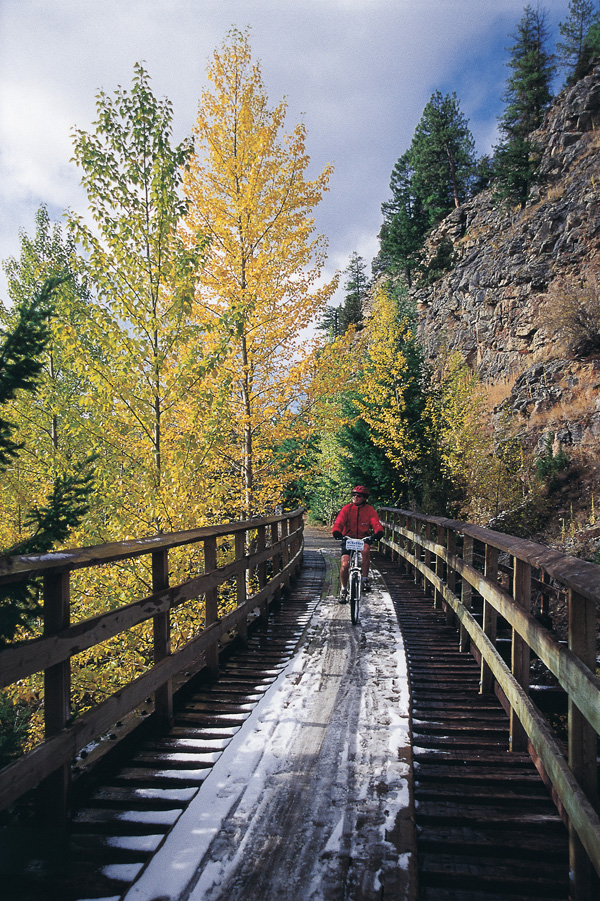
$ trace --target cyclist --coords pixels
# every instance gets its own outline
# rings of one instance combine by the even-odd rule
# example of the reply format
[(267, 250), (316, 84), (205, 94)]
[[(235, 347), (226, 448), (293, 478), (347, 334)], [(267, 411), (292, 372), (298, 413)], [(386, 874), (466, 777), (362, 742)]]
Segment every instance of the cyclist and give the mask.
[[(380, 539), (384, 534), (384, 530), (375, 509), (367, 503), (370, 491), (365, 487), (360, 485), (353, 488), (352, 493), (352, 501), (344, 506), (337, 515), (332, 530), (333, 538), (342, 539), (340, 576), (341, 588), (339, 602), (344, 604), (347, 600), (347, 591), (350, 556), (346, 551), (345, 538), (368, 538), (372, 529), (375, 538)], [(370, 591), (370, 582), (368, 578), (370, 566), (370, 547), (368, 541), (365, 541), (362, 553), (362, 565), (363, 591)]]

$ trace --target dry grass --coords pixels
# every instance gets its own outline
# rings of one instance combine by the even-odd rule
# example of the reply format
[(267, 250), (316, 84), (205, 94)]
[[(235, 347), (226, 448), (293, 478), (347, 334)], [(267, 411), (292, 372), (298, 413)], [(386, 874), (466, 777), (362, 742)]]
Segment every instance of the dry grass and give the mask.
[(564, 352), (580, 356), (587, 356), (600, 351), (600, 276), (595, 269), (590, 268), (578, 277), (564, 278), (554, 282), (548, 293), (542, 312), (546, 320), (546, 332), (556, 336), (555, 350), (559, 352)]

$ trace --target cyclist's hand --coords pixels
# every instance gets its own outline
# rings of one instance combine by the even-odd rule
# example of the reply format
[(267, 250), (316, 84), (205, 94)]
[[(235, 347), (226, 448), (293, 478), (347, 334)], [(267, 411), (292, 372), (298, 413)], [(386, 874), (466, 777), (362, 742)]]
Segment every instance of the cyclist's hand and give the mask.
[(334, 539), (339, 540), (341, 540), (343, 536), (341, 532), (337, 531), (332, 532)]
[(381, 540), (384, 536), (384, 532), (382, 531), (379, 532), (374, 535), (375, 540)]

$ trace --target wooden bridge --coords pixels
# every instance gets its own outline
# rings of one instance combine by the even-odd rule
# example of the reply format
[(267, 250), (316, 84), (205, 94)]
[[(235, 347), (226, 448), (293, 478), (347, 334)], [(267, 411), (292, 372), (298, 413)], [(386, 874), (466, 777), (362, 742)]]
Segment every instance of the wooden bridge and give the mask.
[[(337, 604), (337, 550), (326, 534), (304, 529), (301, 509), (279, 516), (97, 547), (0, 562), (0, 583), (43, 579), (43, 636), (0, 651), (0, 688), (43, 672), (45, 733), (40, 745), (0, 771), (0, 882), (3, 898), (21, 901), (103, 899), (359, 899), (401, 898), (449, 901), (599, 898), (598, 736), (600, 732), (600, 683), (596, 675), (600, 568), (542, 546), (460, 522), (388, 508), (380, 512), (387, 530), (375, 559), (375, 585), (358, 627), (351, 627), (346, 607)], [(85, 712), (71, 712), (77, 655), (139, 627), (148, 622), (152, 638), (146, 671)], [(138, 584), (148, 581), (151, 593), (89, 619), (71, 622), (71, 589), (79, 571), (138, 562)]]

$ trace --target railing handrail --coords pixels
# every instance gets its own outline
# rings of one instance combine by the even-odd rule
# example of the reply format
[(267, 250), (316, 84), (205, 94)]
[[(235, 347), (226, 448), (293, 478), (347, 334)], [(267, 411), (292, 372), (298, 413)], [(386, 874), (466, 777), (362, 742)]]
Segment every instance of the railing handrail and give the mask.
[(462, 521), (419, 513), (398, 508), (382, 507), (379, 512), (395, 513), (413, 518), (418, 521), (431, 524), (470, 536), (476, 540), (517, 557), (534, 568), (541, 569), (585, 597), (596, 602), (600, 608), (600, 566), (585, 560), (571, 556), (550, 547), (528, 540)]
[(302, 512), (303, 508), (298, 508), (293, 511), (277, 515), (203, 527), (146, 537), (39, 554), (15, 556), (0, 556), (0, 584), (6, 584), (37, 576), (60, 573), (137, 557), (160, 550), (167, 550), (199, 542), (211, 537), (220, 537), (295, 518)]
[[(153, 692), (157, 717), (166, 725), (173, 721), (173, 677), (199, 667), (201, 660), (213, 671), (218, 665), (218, 643), (223, 636), (236, 632), (243, 638), (255, 610), (265, 622), (270, 601), (277, 598), (301, 565), (303, 543), (303, 507), (290, 512), (135, 540), (31, 556), (4, 558), (4, 583), (44, 576), (44, 635), (0, 649), (0, 688), (43, 670), (45, 689), (45, 739), (41, 744), (0, 771), (0, 810), (45, 780), (52, 797), (46, 804), (56, 819), (64, 822), (67, 812), (71, 762), (79, 751), (137, 708)], [(146, 621), (153, 621), (154, 661), (143, 674), (118, 689), (111, 697), (71, 721), (69, 716), (70, 658)], [(152, 593), (113, 610), (105, 610), (87, 619), (70, 624), (69, 582), (71, 571), (144, 555), (152, 555)], [(190, 599), (204, 596), (204, 627), (185, 644), (172, 653), (170, 642), (170, 612)], [(168, 550), (204, 542), (204, 572), (175, 585), (168, 585)], [(217, 595), (219, 585), (235, 579), (236, 599), (233, 610), (219, 617)], [(235, 535), (234, 560), (217, 567), (217, 538)], [(258, 590), (249, 597), (247, 575), (255, 570)], [(246, 533), (255, 534), (252, 553), (246, 553)], [(271, 561), (270, 576), (265, 567)]]
[[(381, 544), (413, 570), (415, 581), (422, 579), (426, 591), (433, 588), (435, 607), (444, 607), (448, 623), (457, 622), (460, 650), (472, 650), (481, 663), (481, 693), (496, 690), (510, 717), (510, 749), (529, 750), (544, 780), (550, 785), (559, 810), (568, 822), (570, 841), (570, 875), (574, 887), (573, 897), (592, 898), (592, 865), (600, 877), (600, 824), (597, 776), (597, 740), (600, 733), (600, 681), (596, 675), (596, 625), (600, 596), (600, 565), (574, 558), (536, 543), (460, 521), (389, 507), (379, 510), (386, 531)], [(534, 651), (564, 689), (569, 699), (568, 724), (568, 761), (561, 743), (529, 696), (530, 651)], [(566, 587), (569, 613), (568, 648), (558, 643), (530, 613), (534, 569), (542, 570)], [(511, 627), (511, 667), (506, 665), (496, 646), (498, 615), (504, 618)], [(511, 593), (499, 585), (499, 550), (513, 557)], [(483, 600), (483, 622), (481, 626), (471, 612), (473, 588)], [(485, 550), (483, 573), (474, 566), (474, 540), (483, 543)], [(462, 536), (462, 554), (457, 551), (456, 535)], [(432, 526), (436, 527), (436, 540), (432, 540)]]

